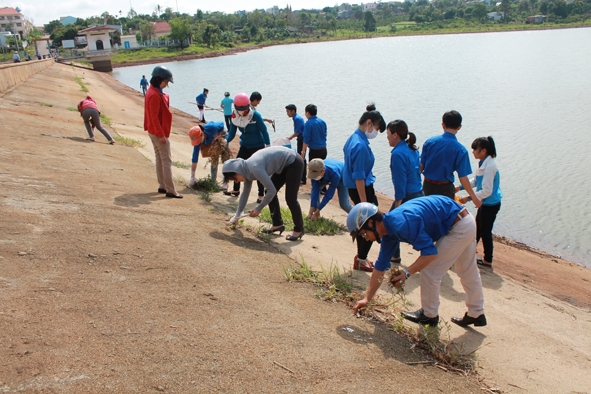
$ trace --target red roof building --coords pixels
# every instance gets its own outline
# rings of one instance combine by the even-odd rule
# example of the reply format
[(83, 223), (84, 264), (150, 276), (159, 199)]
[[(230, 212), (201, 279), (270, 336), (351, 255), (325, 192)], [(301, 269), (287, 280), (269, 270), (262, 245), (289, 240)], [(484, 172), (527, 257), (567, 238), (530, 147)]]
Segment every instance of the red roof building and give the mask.
[(168, 22), (164, 21), (165, 22), (151, 22), (154, 26), (154, 31), (156, 38), (157, 39), (161, 37), (162, 36), (169, 35), (171, 32), (171, 28)]
[(3, 31), (9, 30), (20, 35), (23, 40), (34, 27), (31, 22), (26, 19), (17, 9), (10, 7), (0, 7), (0, 30)]

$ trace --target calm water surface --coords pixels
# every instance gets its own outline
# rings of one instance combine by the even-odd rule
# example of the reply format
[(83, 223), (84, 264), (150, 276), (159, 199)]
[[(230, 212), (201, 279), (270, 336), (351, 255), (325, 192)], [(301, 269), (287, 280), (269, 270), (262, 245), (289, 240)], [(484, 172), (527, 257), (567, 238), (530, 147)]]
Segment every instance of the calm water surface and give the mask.
[[(428, 138), (441, 132), (441, 114), (454, 108), (463, 115), (463, 126), (457, 137), (468, 149), (474, 138), (491, 135), (495, 138), (504, 199), (493, 232), (591, 267), (591, 210), (588, 203), (591, 184), (585, 174), (591, 166), (591, 144), (589, 135), (591, 120), (591, 28), (562, 30), (386, 38), (270, 47), (232, 56), (164, 64), (174, 73), (175, 82), (167, 91), (171, 96), (171, 105), (195, 115), (194, 97), (206, 87), (210, 90), (207, 105), (217, 108), (225, 90), (232, 93), (260, 91), (264, 98), (258, 109), (264, 117), (277, 119), (277, 133), (271, 135), (271, 140), (292, 134), (292, 122), (285, 114), (285, 104), (296, 104), (302, 116), (305, 105), (312, 103), (318, 105), (318, 115), (328, 123), (328, 145), (329, 157), (343, 159), (343, 143), (355, 129), (358, 120), (368, 102), (375, 102), (387, 121), (403, 118), (417, 137), (419, 146)], [(389, 165), (390, 148), (384, 133), (371, 142), (376, 158), (376, 189), (393, 196)], [(120, 81), (139, 90), (141, 74), (149, 75), (154, 65), (118, 68), (112, 74)], [(206, 120), (223, 120), (220, 112), (206, 111)], [(472, 163), (474, 171), (478, 163), (474, 159)]]

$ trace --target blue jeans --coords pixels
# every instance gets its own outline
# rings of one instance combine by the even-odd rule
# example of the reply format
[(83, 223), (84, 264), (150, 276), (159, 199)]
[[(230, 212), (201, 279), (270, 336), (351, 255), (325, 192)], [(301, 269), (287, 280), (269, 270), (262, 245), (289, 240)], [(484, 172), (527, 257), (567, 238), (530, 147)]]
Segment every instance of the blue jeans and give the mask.
[[(337, 188), (337, 192), (339, 200), (339, 205), (345, 212), (349, 213), (353, 207), (350, 201), (348, 190), (341, 179)], [(320, 199), (319, 197), (318, 201), (312, 202), (311, 206), (319, 207)]]
[[(402, 200), (402, 204), (403, 204), (408, 201), (418, 197), (421, 197), (425, 195), (422, 189), (421, 191), (414, 193), (408, 193), (404, 199)], [(400, 245), (399, 243), (394, 252), (393, 259), (400, 259)], [(394, 201), (391, 207), (390, 210), (391, 212), (395, 207), (395, 202)]]

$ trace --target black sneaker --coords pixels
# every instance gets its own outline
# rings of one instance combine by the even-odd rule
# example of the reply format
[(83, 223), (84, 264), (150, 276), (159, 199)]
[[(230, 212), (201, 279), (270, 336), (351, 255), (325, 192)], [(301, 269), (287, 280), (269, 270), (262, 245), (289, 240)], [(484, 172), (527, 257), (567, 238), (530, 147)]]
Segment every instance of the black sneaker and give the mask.
[(430, 318), (424, 315), (423, 309), (422, 308), (414, 312), (402, 312), (402, 316), (409, 321), (423, 325), (428, 325), (432, 327), (437, 327), (439, 320), (439, 316), (434, 317)]

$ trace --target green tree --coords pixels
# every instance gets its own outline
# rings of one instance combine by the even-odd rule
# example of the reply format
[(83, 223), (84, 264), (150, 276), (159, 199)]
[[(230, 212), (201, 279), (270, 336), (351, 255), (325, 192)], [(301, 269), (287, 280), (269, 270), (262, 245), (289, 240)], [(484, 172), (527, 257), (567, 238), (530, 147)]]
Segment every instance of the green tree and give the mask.
[(368, 32), (372, 32), (376, 30), (376, 21), (371, 11), (366, 11), (364, 14), (364, 30)]
[(219, 27), (211, 25), (207, 25), (205, 29), (204, 30), (202, 37), (203, 43), (207, 45), (208, 47), (213, 48), (219, 43), (221, 31), (220, 31)]
[(198, 22), (202, 22), (204, 17), (204, 16), (203, 12), (199, 9), (197, 9), (195, 16), (195, 20)]
[(500, 9), (504, 14), (503, 18), (501, 19), (506, 20), (507, 20), (509, 16), (509, 14), (511, 10), (511, 5), (509, 1), (510, 0), (502, 0), (501, 2)]
[(48, 22), (50, 23), (44, 25), (44, 29), (45, 33), (51, 35), (54, 31), (55, 30), (59, 28), (62, 28), (63, 26), (59, 20), (54, 20), (52, 21)]
[(185, 48), (184, 47), (184, 42), (186, 39), (190, 39), (192, 31), (191, 30), (191, 26), (188, 20), (183, 18), (178, 17), (170, 20), (169, 23), (171, 29), (170, 38), (182, 41), (181, 42), (181, 49)]
[(481, 3), (478, 3), (473, 5), (471, 16), (475, 19), (480, 20), (478, 21), (483, 21), (487, 14), (487, 10), (485, 5)]
[(154, 26), (151, 22), (145, 21), (141, 23), (140, 27), (140, 31), (142, 36), (142, 40), (145, 41), (151, 41), (155, 36), (155, 28)]

